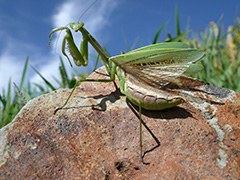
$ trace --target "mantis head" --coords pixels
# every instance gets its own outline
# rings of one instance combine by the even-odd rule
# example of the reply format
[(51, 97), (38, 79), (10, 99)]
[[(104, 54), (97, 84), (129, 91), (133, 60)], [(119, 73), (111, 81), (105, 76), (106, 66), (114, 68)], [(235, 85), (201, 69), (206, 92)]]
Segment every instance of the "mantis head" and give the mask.
[(83, 22), (78, 22), (76, 23), (70, 23), (70, 27), (76, 32), (85, 25), (84, 24)]

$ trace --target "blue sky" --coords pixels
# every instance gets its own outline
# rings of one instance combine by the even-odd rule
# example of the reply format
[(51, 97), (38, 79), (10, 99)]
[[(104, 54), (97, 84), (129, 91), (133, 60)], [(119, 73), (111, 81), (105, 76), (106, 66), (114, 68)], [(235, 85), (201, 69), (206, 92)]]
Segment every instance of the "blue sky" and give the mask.
[[(98, 0), (97, 4), (90, 8), (80, 21), (85, 22), (85, 27), (97, 40), (102, 46), (106, 47), (110, 55), (119, 55), (121, 50), (126, 51), (127, 47), (124, 39), (124, 35), (130, 48), (134, 45), (135, 48), (145, 45), (151, 44), (155, 33), (162, 25), (168, 21), (168, 24), (160, 36), (160, 41), (163, 42), (166, 37), (166, 33), (175, 34), (175, 20), (174, 15), (175, 5), (178, 5), (182, 32), (185, 31), (186, 25), (190, 26), (191, 33), (196, 33), (201, 30), (204, 31), (211, 21), (218, 22), (221, 16), (224, 15), (222, 22), (226, 28), (234, 23), (234, 18), (239, 16), (240, 1), (236, 0), (227, 1), (225, 0), (212, 1), (203, 0), (199, 1), (185, 0), (178, 1), (176, 0), (162, 0), (158, 1), (148, 0)], [(93, 1), (87, 0), (60, 0), (56, 1), (50, 0), (33, 1), (27, 0), (22, 0), (2, 1), (0, 3), (0, 37), (1, 41), (0, 46), (0, 91), (7, 86), (10, 76), (14, 82), (18, 84), (20, 80), (25, 60), (29, 56), (30, 64), (39, 70), (41, 74), (54, 83), (53, 76), (59, 77), (58, 70), (61, 44), (63, 36), (66, 32), (62, 32), (57, 45), (55, 36), (49, 49), (46, 48), (49, 40), (49, 32), (54, 28), (64, 26), (71, 22), (76, 22), (83, 12), (90, 6)], [(27, 79), (33, 82), (40, 82), (38, 75), (28, 68)], [(74, 33), (77, 43), (80, 44), (81, 37), (79, 33)], [(94, 68), (94, 62), (89, 62), (89, 69)], [(67, 66), (69, 62), (63, 57)], [(80, 69), (76, 66), (75, 69)], [(89, 50), (94, 53), (92, 49)]]

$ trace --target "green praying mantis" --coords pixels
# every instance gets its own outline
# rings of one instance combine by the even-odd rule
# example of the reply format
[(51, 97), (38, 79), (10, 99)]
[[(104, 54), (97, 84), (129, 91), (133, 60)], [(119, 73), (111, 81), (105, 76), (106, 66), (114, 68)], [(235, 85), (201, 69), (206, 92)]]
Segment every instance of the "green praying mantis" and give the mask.
[(56, 110), (62, 109), (68, 102), (72, 94), (79, 83), (84, 81), (101, 82), (111, 82), (115, 81), (115, 76), (116, 74), (120, 82), (120, 90), (122, 94), (126, 95), (131, 102), (139, 107), (140, 131), (140, 155), (143, 162), (142, 143), (142, 108), (149, 110), (162, 110), (176, 106), (186, 101), (184, 97), (177, 95), (171, 94), (161, 89), (176, 79), (183, 74), (189, 74), (198, 72), (203, 68), (200, 66), (192, 63), (196, 62), (202, 59), (205, 53), (201, 50), (188, 48), (187, 44), (179, 42), (160, 43), (146, 46), (117, 56), (111, 57), (107, 53), (84, 27), (84, 23), (80, 22), (76, 23), (71, 23), (70, 26), (74, 31), (82, 33), (83, 39), (80, 46), (80, 51), (74, 41), (72, 33), (68, 27), (62, 27), (54, 29), (50, 32), (50, 40), (48, 46), (50, 45), (54, 33), (62, 30), (66, 30), (66, 34), (63, 40), (62, 47), (62, 53), (69, 60), (71, 67), (72, 65), (70, 59), (65, 51), (66, 47), (66, 41), (68, 44), (68, 49), (74, 61), (77, 66), (88, 66), (88, 43), (90, 43), (100, 56), (104, 64), (110, 78), (108, 79), (93, 79), (79, 80), (79, 81), (72, 90), (64, 105)]

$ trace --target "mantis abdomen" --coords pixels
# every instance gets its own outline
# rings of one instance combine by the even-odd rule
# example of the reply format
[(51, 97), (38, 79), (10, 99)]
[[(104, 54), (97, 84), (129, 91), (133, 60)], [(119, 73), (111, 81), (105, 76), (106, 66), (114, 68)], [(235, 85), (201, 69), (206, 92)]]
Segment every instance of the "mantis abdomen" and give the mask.
[[(121, 73), (120, 82), (124, 77), (124, 85), (122, 89), (120, 85), (121, 93), (125, 94), (132, 103), (147, 110), (161, 110), (173, 107), (186, 101), (183, 99), (183, 97), (176, 94), (174, 94), (167, 90), (163, 90), (158, 88), (155, 88), (143, 82), (139, 81), (134, 77), (133, 76), (122, 71)], [(119, 72), (118, 75), (119, 77)]]

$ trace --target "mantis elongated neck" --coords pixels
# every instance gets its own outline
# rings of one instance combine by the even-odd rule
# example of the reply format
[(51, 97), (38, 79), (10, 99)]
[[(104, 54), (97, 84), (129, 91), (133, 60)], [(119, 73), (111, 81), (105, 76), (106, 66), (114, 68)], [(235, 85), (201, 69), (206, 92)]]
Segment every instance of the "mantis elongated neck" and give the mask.
[(79, 29), (83, 35), (83, 37), (89, 38), (88, 39), (88, 40), (93, 47), (99, 54), (104, 62), (108, 64), (109, 63), (108, 59), (110, 58), (109, 54), (107, 53), (95, 39), (84, 27), (83, 27)]

